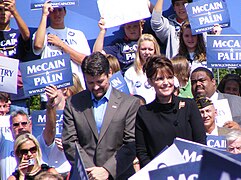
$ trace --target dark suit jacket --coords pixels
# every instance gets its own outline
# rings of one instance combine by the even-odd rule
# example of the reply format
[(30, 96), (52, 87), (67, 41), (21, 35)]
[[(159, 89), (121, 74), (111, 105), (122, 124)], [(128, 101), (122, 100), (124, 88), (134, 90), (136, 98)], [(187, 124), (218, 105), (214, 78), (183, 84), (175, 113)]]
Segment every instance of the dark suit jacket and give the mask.
[(90, 92), (86, 90), (75, 95), (67, 99), (66, 105), (64, 111), (64, 116), (62, 138), (65, 155), (73, 167), (74, 166), (75, 152), (75, 140), (79, 146), (80, 152), (86, 168), (92, 167), (94, 166), (103, 167), (108, 170), (111, 175), (110, 178), (119, 179), (125, 179), (134, 173), (132, 163), (135, 157), (135, 139), (134, 135), (135, 119), (136, 113), (139, 107), (139, 102), (137, 98), (125, 94), (113, 88), (112, 90), (105, 114), (100, 134), (98, 134), (93, 112), (93, 105)]
[(229, 104), (232, 115), (233, 121), (237, 122), (240, 126), (241, 124), (241, 97), (234, 95), (227, 94), (218, 92), (218, 99), (227, 99)]

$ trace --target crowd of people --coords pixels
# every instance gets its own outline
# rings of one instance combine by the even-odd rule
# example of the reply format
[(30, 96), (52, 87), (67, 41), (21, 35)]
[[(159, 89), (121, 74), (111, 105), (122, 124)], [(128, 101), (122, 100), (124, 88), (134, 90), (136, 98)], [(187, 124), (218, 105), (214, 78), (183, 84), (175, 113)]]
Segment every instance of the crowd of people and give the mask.
[[(237, 154), (241, 152), (241, 101), (241, 77), (237, 74), (227, 74), (218, 85), (214, 76), (213, 69), (207, 68), (206, 47), (206, 37), (209, 33), (219, 35), (222, 29), (217, 23), (210, 32), (196, 35), (192, 35), (191, 28), (185, 6), (191, 0), (172, 0), (174, 14), (169, 17), (163, 15), (163, 0), (157, 0), (155, 6), (148, 0), (148, 7), (152, 15), (150, 23), (152, 32), (142, 32), (146, 20), (138, 20), (121, 25), (125, 36), (105, 46), (104, 42), (106, 32), (105, 21), (102, 16), (98, 23), (100, 31), (92, 50), (83, 32), (65, 26), (64, 18), (68, 10), (64, 7), (53, 7), (48, 0), (43, 5), (40, 23), (32, 38), (29, 29), (17, 10), (15, 0), (2, 0), (0, 4), (0, 52), (2, 56), (18, 59), (22, 62), (26, 61), (26, 54), (31, 53), (42, 59), (66, 54), (70, 56), (73, 75), (73, 86), (60, 89), (53, 85), (46, 85), (45, 93), (41, 94), (41, 107), (46, 113), (46, 124), (40, 136), (36, 137), (32, 134), (32, 123), (30, 110), (26, 100), (30, 98), (23, 93), (23, 85), (20, 69), (18, 75), (18, 93), (15, 95), (0, 91), (0, 116), (9, 116), (9, 129), (1, 128), (0, 137), (0, 179), (42, 179), (46, 178), (59, 179), (71, 179), (74, 172), (75, 165), (76, 144), (81, 155), (88, 178), (97, 180), (126, 179), (152, 161), (166, 146), (170, 146), (177, 137), (203, 144), (206, 144), (207, 135), (223, 135), (227, 137), (227, 151)], [(120, 71), (131, 94), (126, 94), (112, 87), (110, 79), (113, 74)], [(221, 98), (227, 100), (232, 115), (221, 127), (217, 122), (217, 118), (223, 118), (219, 110)], [(56, 110), (63, 110), (63, 125), (62, 138), (56, 138)], [(19, 29), (11, 28), (10, 23), (11, 18), (15, 19)], [(161, 50), (160, 43), (164, 44), (166, 48)]]

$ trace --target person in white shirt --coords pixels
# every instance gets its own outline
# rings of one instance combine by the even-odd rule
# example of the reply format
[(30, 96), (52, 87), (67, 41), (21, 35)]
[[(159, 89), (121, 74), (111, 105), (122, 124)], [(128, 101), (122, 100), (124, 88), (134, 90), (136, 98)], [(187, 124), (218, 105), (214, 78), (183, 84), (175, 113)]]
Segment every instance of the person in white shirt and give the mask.
[[(49, 0), (44, 3), (42, 11), (42, 17), (39, 26), (37, 30), (33, 36), (33, 50), (34, 54), (39, 55), (41, 54), (41, 58), (46, 58), (58, 56), (64, 54), (69, 54), (71, 59), (72, 73), (76, 73), (78, 75), (82, 85), (85, 90), (85, 83), (83, 75), (81, 68), (81, 64), (83, 60), (86, 56), (90, 54), (90, 48), (88, 44), (87, 40), (83, 32), (79, 30), (72, 29), (65, 26), (64, 21), (66, 14), (66, 7), (53, 7)], [(47, 102), (47, 97), (41, 94), (41, 101)], [(50, 26), (46, 28), (48, 18), (50, 22)]]

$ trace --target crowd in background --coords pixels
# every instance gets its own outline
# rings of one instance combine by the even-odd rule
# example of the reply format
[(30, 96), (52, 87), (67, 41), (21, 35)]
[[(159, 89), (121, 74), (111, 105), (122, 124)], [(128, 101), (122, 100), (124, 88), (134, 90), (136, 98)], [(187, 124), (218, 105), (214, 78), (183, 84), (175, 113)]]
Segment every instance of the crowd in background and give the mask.
[[(0, 179), (40, 179), (46, 177), (58, 179), (68, 179), (72, 177), (75, 165), (75, 144), (79, 148), (86, 170), (89, 179), (126, 179), (146, 165), (167, 146), (172, 145), (174, 138), (179, 137), (206, 145), (206, 135), (227, 135), (227, 151), (234, 153), (241, 153), (240, 127), (241, 123), (241, 103), (240, 90), (241, 80), (239, 74), (227, 74), (218, 85), (212, 69), (207, 67), (206, 48), (206, 37), (210, 34), (221, 35), (222, 29), (218, 24), (213, 26), (212, 31), (192, 36), (190, 25), (184, 3), (192, 2), (188, 0), (171, 0), (174, 12), (170, 17), (163, 17), (163, 0), (158, 0), (154, 6), (149, 0), (147, 5), (152, 15), (150, 21), (140, 20), (120, 25), (125, 34), (108, 45), (104, 43), (106, 33), (105, 20), (102, 16), (98, 23), (100, 31), (92, 50), (89, 46), (88, 42), (83, 32), (65, 26), (64, 20), (67, 12), (65, 7), (52, 7), (50, 0), (46, 1), (43, 6), (39, 26), (32, 36), (27, 26), (16, 8), (15, 0), (3, 0), (0, 4), (0, 52), (2, 56), (18, 59), (22, 62), (29, 61), (27, 53), (38, 59), (54, 57), (64, 54), (70, 55), (73, 78), (73, 86), (60, 89), (53, 85), (46, 86), (45, 93), (41, 94), (41, 109), (46, 111), (46, 123), (45, 128), (40, 136), (36, 137), (32, 136), (32, 126), (30, 108), (28, 102), (29, 96), (24, 95), (22, 77), (19, 69), (18, 76), (18, 91), (16, 95), (3, 92), (0, 93), (0, 116), (10, 115), (10, 130), (0, 133)], [(225, 122), (221, 127), (215, 123), (218, 116), (223, 118), (218, 112), (220, 99), (227, 99), (232, 117)], [(119, 70), (122, 74), (130, 93), (126, 94), (117, 90), (109, 84), (111, 76)], [(62, 138), (55, 138), (56, 130), (56, 110), (64, 110)], [(19, 29), (11, 29), (10, 22), (14, 17)], [(151, 28), (149, 32), (142, 31), (146, 22)]]

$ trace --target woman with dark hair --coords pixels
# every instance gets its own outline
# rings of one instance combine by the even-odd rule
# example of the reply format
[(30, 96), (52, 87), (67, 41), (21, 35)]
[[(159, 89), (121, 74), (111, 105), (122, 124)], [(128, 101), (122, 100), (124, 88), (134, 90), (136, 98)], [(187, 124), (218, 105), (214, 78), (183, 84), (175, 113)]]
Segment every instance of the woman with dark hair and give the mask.
[(171, 145), (176, 137), (178, 137), (199, 143), (206, 144), (206, 136), (203, 122), (200, 113), (194, 100), (192, 99), (178, 97), (173, 94), (174, 88), (174, 70), (171, 61), (164, 56), (160, 55), (155, 55), (148, 58), (143, 68), (144, 72), (145, 72), (149, 82), (154, 88), (156, 92), (156, 99), (151, 103), (140, 107), (136, 116), (136, 128), (135, 132), (137, 156), (140, 162), (141, 167), (143, 167), (147, 164), (167, 146)]
[(239, 96), (241, 95), (241, 80), (240, 75), (236, 74), (226, 74), (220, 82), (217, 88), (220, 92)]
[(189, 63), (191, 66), (191, 70), (195, 69), (197, 67), (202, 66), (206, 67), (206, 48), (204, 39), (203, 34), (192, 35), (191, 28), (189, 21), (185, 21), (182, 25), (180, 31), (179, 42), (180, 40), (178, 55), (186, 57), (189, 62)]

